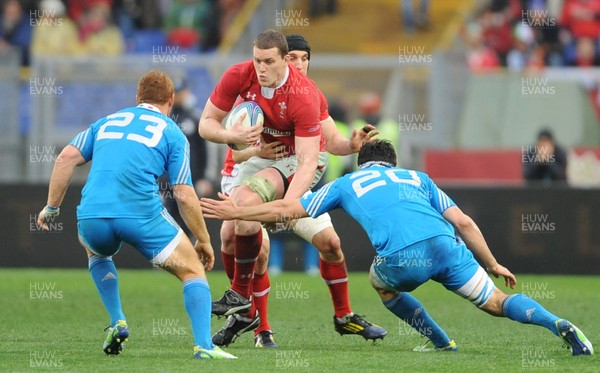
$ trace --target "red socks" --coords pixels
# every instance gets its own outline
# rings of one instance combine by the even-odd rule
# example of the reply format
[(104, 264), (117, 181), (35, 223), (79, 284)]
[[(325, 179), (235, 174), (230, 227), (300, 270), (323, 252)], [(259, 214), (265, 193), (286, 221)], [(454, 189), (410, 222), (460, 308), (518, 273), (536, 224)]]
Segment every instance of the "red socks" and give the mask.
[(264, 330), (271, 330), (268, 320), (268, 300), (270, 289), (270, 280), (266, 271), (265, 273), (261, 275), (255, 274), (253, 282), (253, 306), (249, 314), (253, 317), (256, 315), (254, 311), (258, 311), (260, 319), (260, 323), (258, 327), (255, 331), (255, 335)]
[(228, 278), (229, 278), (230, 284), (233, 280), (235, 267), (234, 255), (230, 254), (227, 254), (221, 251), (222, 261), (223, 261), (224, 269)]
[(340, 263), (329, 263), (320, 259), (320, 268), (321, 276), (329, 288), (334, 307), (336, 317), (341, 318), (351, 313), (352, 313), (349, 298), (347, 270), (345, 260)]
[(255, 264), (262, 244), (262, 230), (259, 229), (257, 233), (246, 236), (235, 235), (235, 248), (234, 252), (235, 258), (235, 270), (231, 289), (235, 291), (247, 299), (250, 299), (252, 292), (252, 279), (253, 277)]

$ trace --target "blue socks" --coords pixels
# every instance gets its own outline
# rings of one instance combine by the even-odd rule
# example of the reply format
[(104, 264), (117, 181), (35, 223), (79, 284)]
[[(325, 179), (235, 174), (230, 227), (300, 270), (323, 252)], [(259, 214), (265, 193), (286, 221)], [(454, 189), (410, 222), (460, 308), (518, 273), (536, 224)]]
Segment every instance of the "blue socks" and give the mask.
[[(190, 319), (193, 332), (195, 345), (210, 350), (214, 348), (210, 333), (211, 303), (211, 296), (209, 287), (206, 280), (198, 277), (188, 280), (183, 283), (183, 291), (184, 305)], [(111, 319), (111, 326), (114, 326), (118, 320), (126, 320), (122, 310), (119, 292), (118, 279), (117, 272), (112, 258), (95, 255), (89, 258), (89, 271), (94, 282), (97, 288), (101, 299)]]
[(89, 271), (99, 293), (101, 299), (111, 319), (111, 326), (114, 326), (118, 320), (126, 320), (122, 310), (119, 292), (118, 277), (114, 263), (111, 257), (105, 257), (94, 255), (89, 258)]
[(430, 339), (436, 347), (446, 347), (451, 340), (445, 332), (435, 322), (428, 314), (421, 303), (414, 297), (407, 292), (398, 294), (391, 299), (383, 303), (391, 312), (411, 326), (422, 335)]
[(193, 333), (195, 346), (199, 346), (205, 349), (211, 350), (215, 347), (212, 342), (210, 325), (212, 300), (208, 283), (204, 278), (196, 277), (183, 282), (183, 291), (184, 305), (190, 319)]
[[(418, 300), (408, 293), (400, 293), (391, 299), (383, 302), (385, 307), (420, 333), (430, 339), (436, 347), (443, 347), (448, 345), (450, 339), (447, 335), (432, 319)], [(545, 327), (553, 333), (558, 336), (558, 332), (555, 323), (560, 318), (549, 312), (536, 301), (522, 294), (513, 294), (506, 299), (503, 305), (504, 315), (508, 318), (515, 321), (526, 324), (532, 324)]]
[(503, 306), (504, 315), (508, 318), (515, 321), (526, 324), (532, 324), (545, 327), (558, 336), (558, 332), (555, 323), (559, 318), (548, 311), (536, 301), (522, 294), (512, 294), (504, 301)]

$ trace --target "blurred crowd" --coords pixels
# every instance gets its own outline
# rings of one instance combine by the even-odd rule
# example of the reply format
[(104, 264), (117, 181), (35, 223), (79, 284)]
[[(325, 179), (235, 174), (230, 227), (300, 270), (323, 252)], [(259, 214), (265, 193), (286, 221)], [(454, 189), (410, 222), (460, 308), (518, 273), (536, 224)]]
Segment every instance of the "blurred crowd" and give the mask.
[(2, 0), (1, 4), (0, 25), (0, 51), (11, 46), (21, 49), (23, 65), (29, 65), (31, 56), (111, 56), (139, 51), (151, 52), (142, 48), (163, 45), (175, 46), (190, 53), (210, 51), (217, 47), (227, 27), (243, 4), (245, 0)]
[(504, 67), (512, 71), (534, 70), (549, 66), (568, 66), (587, 67), (600, 65), (600, 0), (491, 0), (477, 9), (472, 20), (465, 25), (462, 34), (469, 47), (468, 64), (473, 71), (489, 70)]

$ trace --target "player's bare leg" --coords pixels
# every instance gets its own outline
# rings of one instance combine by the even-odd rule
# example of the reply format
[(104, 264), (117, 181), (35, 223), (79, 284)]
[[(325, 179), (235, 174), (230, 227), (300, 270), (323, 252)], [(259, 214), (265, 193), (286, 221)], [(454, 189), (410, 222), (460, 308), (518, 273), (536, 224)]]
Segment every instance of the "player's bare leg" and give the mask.
[[(262, 244), (262, 226), (259, 222), (235, 221), (235, 245), (234, 249), (235, 267), (231, 289), (227, 290), (224, 296), (217, 301), (213, 302), (213, 315), (226, 316), (237, 313), (245, 313), (251, 309), (252, 285), (254, 270)], [(274, 198), (282, 198), (284, 191), (283, 182), (279, 171), (268, 167), (248, 178), (248, 183), (234, 188), (231, 197), (238, 206), (255, 206)]]

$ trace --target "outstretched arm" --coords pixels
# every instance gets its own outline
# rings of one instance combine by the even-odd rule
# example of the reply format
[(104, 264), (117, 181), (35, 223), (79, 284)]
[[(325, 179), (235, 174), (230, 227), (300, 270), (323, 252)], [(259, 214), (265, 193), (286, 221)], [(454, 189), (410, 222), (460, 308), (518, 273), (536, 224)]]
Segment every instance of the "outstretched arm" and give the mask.
[(371, 138), (379, 133), (374, 126), (367, 124), (363, 128), (354, 130), (350, 138), (346, 138), (339, 130), (336, 126), (332, 118), (329, 117), (321, 122), (322, 131), (326, 142), (326, 150), (330, 153), (336, 155), (347, 155), (355, 153), (359, 151), (364, 142), (368, 142)]
[(287, 221), (309, 216), (306, 212), (299, 199), (277, 200), (259, 205), (239, 207), (228, 197), (219, 192), (220, 201), (208, 198), (201, 198), (201, 206), (205, 217), (226, 220), (242, 220), (268, 222), (278, 222)]
[(452, 206), (444, 211), (443, 217), (450, 222), (459, 233), (469, 249), (482, 261), (487, 271), (496, 277), (503, 276), (505, 280), (505, 285), (513, 289), (517, 282), (515, 276), (506, 268), (498, 263), (488, 246), (480, 230), (476, 224), (469, 216), (465, 214), (456, 206)]
[(48, 216), (54, 215), (58, 215), (58, 208), (62, 203), (68, 187), (72, 178), (75, 168), (86, 163), (85, 159), (78, 148), (68, 144), (60, 153), (55, 162), (50, 181), (47, 205), (39, 214), (37, 223), (43, 230), (48, 230), (46, 222)]

